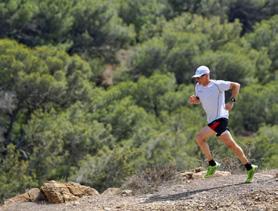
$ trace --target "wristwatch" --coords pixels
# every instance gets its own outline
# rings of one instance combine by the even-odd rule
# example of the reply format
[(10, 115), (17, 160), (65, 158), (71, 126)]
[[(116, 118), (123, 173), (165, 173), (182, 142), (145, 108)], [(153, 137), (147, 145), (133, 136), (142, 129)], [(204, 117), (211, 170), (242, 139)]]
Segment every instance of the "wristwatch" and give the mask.
[(231, 97), (230, 100), (231, 102), (235, 103), (236, 101), (235, 97)]

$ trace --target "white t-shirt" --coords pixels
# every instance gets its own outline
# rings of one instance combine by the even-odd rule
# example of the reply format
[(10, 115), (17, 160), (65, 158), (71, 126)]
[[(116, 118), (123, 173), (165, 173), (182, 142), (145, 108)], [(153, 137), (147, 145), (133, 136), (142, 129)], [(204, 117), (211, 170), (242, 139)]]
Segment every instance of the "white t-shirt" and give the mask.
[(210, 123), (215, 120), (221, 118), (227, 118), (228, 120), (229, 114), (228, 110), (225, 109), (225, 91), (229, 90), (230, 88), (231, 82), (229, 81), (217, 80), (210, 80), (210, 82), (207, 86), (203, 86), (198, 83), (196, 84), (195, 89), (195, 95), (199, 97), (202, 106), (206, 113), (208, 123)]

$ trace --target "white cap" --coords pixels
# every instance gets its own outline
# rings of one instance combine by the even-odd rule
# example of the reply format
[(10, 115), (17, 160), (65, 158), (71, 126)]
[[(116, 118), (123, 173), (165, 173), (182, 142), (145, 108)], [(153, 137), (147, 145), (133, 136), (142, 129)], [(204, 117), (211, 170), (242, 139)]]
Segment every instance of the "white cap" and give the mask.
[(192, 76), (192, 78), (196, 78), (201, 76), (205, 74), (209, 74), (210, 72), (209, 68), (206, 66), (200, 66), (196, 69), (195, 73), (196, 74)]

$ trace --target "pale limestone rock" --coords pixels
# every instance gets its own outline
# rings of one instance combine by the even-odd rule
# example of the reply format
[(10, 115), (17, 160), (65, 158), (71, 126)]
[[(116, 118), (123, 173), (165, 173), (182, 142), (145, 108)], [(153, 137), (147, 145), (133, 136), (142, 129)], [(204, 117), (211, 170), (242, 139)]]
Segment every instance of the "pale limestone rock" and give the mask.
[(45, 197), (39, 188), (34, 188), (30, 189), (27, 193), (29, 196), (30, 201), (33, 202), (41, 201), (46, 199)]
[(214, 176), (219, 177), (224, 177), (232, 175), (231, 174), (231, 172), (227, 171), (216, 171)]
[(7, 206), (9, 206), (11, 204), (24, 202), (28, 202), (29, 200), (29, 195), (26, 193), (22, 194), (21, 194), (6, 200), (5, 202), (4, 200), (4, 205)]
[(101, 195), (117, 195), (121, 193), (123, 191), (119, 188), (109, 188), (105, 190)]
[(77, 183), (71, 182), (70, 183), (66, 183), (66, 186), (72, 194), (76, 196), (81, 197), (86, 195), (87, 196), (92, 196), (99, 195), (98, 191), (93, 188), (86, 186), (81, 185)]
[(65, 184), (54, 181), (49, 181), (51, 182), (47, 182), (42, 185), (41, 189), (44, 194), (49, 202), (52, 203), (63, 203), (69, 201), (77, 200), (78, 197), (75, 196), (71, 194), (69, 190), (66, 186)]
[(49, 202), (52, 203), (62, 203), (70, 201), (74, 201), (83, 196), (91, 195), (99, 195), (99, 193), (94, 189), (89, 187), (83, 186), (77, 183), (62, 183), (54, 181), (49, 181), (51, 182), (44, 183), (41, 189), (44, 194)]
[[(206, 172), (204, 169), (203, 171), (189, 172), (184, 172), (180, 174), (183, 178), (188, 179), (186, 180), (197, 179), (204, 178), (204, 177), (206, 173)], [(231, 175), (231, 173), (227, 171), (216, 171), (214, 175), (212, 176), (216, 177), (227, 176)]]
[[(227, 176), (231, 175), (231, 172), (227, 171), (216, 171), (214, 175), (212, 176), (215, 177), (220, 177)], [(204, 177), (206, 173), (206, 171), (200, 171), (202, 172), (194, 173), (193, 174), (193, 178), (196, 179), (200, 178), (204, 178)]]
[(133, 195), (133, 191), (131, 190), (123, 190), (121, 193), (122, 196), (132, 196)]
[(32, 188), (27, 192), (11, 198), (5, 201), (4, 204), (6, 206), (10, 206), (8, 205), (24, 202), (35, 202), (40, 201), (45, 199), (44, 195), (41, 192), (39, 188)]

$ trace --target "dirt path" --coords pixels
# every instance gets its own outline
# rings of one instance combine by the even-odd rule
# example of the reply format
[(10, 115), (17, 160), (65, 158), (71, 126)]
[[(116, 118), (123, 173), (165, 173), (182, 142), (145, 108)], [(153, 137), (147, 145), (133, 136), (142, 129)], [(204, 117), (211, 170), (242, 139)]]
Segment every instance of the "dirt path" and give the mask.
[(208, 179), (198, 179), (182, 182), (178, 184), (169, 184), (160, 186), (158, 191), (152, 194), (140, 195), (134, 196), (102, 195), (95, 197), (85, 197), (79, 200), (79, 201), (56, 205), (50, 204), (24, 203), (19, 204), (4, 210), (5, 211), (92, 211), (104, 211), (125, 210), (136, 211), (157, 210), (161, 211), (190, 210), (229, 210), (233, 211), (240, 210), (278, 210), (278, 169), (274, 170), (257, 173), (253, 183), (249, 184), (242, 183), (245, 179), (245, 175), (233, 175), (225, 177), (215, 177)]

